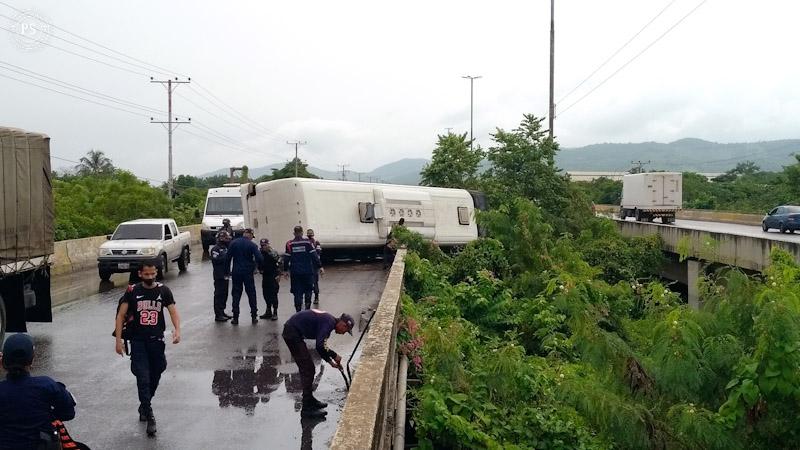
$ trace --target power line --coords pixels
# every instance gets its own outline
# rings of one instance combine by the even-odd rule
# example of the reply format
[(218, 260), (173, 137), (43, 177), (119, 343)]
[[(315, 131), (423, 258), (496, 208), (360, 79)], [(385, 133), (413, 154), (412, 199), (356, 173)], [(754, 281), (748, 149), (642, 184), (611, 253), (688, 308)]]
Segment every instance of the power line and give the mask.
[[(112, 96), (96, 91), (84, 88), (77, 85), (59, 80), (7, 62), (0, 60), (0, 66), (9, 66), (14, 68), (0, 67), (2, 69), (17, 73), (21, 75), (36, 79), (43, 82), (50, 83), (69, 89), (81, 91), (82, 94), (88, 95), (108, 101), (149, 112), (164, 113), (164, 111)], [(20, 70), (12, 69), (15, 68)]]
[(37, 87), (56, 93), (101, 106), (108, 108), (113, 109), (135, 115), (142, 117), (149, 118), (150, 116), (133, 111), (122, 108), (117, 107), (81, 97), (44, 86), (34, 83), (6, 75), (0, 73), (0, 77), (6, 78)]
[[(73, 55), (120, 70), (128, 72), (136, 75), (143, 76), (148, 76), (148, 74), (142, 72), (138, 72), (124, 67), (122, 67), (99, 60), (55, 45), (44, 40), (38, 39), (31, 37), (27, 37), (27, 39), (31, 39), (42, 44)], [(15, 32), (4, 27), (0, 27), (0, 30), (2, 30), (15, 35)]]
[[(144, 64), (146, 66), (138, 65), (139, 67), (152, 72), (157, 72), (166, 75), (180, 75), (186, 77), (186, 75), (178, 72), (169, 70), (159, 66), (136, 58), (103, 45), (87, 38), (74, 33), (66, 29), (53, 24), (38, 17), (38, 20), (46, 24), (55, 29), (57, 29), (77, 38), (90, 43), (96, 46), (120, 55), (137, 62)], [(4, 2), (0, 1), (0, 5), (3, 5), (19, 13), (26, 14), (26, 12)], [(56, 37), (67, 42), (77, 45), (71, 41), (58, 37)], [(90, 50), (97, 53), (101, 53), (95, 50)], [(153, 70), (152, 68), (160, 69), (158, 70)], [(37, 29), (37, 31), (45, 31)], [(133, 64), (126, 62), (128, 64), (133, 65)]]
[(155, 80), (151, 76), (150, 83), (162, 84), (166, 88), (168, 100), (168, 114), (167, 121), (154, 121), (151, 117), (151, 123), (165, 124), (168, 132), (168, 187), (170, 198), (173, 198), (174, 194), (173, 162), (172, 139), (173, 132), (180, 124), (191, 124), (191, 117), (187, 120), (181, 121), (176, 118), (173, 121), (172, 110), (172, 95), (175, 89), (181, 84), (187, 84), (191, 82), (191, 79), (185, 80), (179, 80), (178, 78), (165, 80)]
[(610, 75), (577, 100), (558, 113), (562, 115), (591, 94), (603, 85), (649, 49), (658, 42), (680, 24), (704, 4), (708, 0), (703, 0), (674, 24), (637, 54), (627, 61)]
[(673, 0), (669, 3), (654, 16), (640, 29), (610, 56), (579, 83), (559, 99), (556, 103), (560, 103), (577, 90), (605, 66), (634, 40), (669, 8), (678, 0)]
[(244, 115), (212, 93), (211, 91), (196, 81), (195, 85), (204, 91), (214, 99), (226, 107), (228, 111), (207, 97), (201, 92), (191, 87), (189, 88), (207, 101), (221, 110), (238, 117), (237, 118), (257, 130), (261, 133), (272, 136), (274, 134), (269, 130), (262, 126), (257, 122)]

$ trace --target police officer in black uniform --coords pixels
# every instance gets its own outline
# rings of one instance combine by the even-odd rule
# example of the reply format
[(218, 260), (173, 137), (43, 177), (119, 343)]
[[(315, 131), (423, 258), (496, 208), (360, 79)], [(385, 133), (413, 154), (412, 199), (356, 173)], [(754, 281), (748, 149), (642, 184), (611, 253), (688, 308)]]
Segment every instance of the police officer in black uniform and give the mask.
[(213, 268), (214, 294), (214, 305), (215, 321), (219, 322), (223, 322), (232, 318), (225, 313), (228, 294), (230, 275), (230, 269), (227, 258), (228, 246), (231, 240), (231, 236), (227, 231), (223, 230), (217, 234), (217, 244), (211, 248), (209, 253)]
[(234, 236), (234, 232), (231, 223), (230, 219), (226, 218), (224, 218), (222, 222), (222, 226), (220, 227), (219, 232), (224, 231), (228, 233), (231, 238)]
[(28, 334), (13, 334), (6, 339), (0, 359), (7, 372), (6, 379), (0, 382), (0, 449), (43, 449), (60, 448), (59, 439), (52, 424), (54, 420), (68, 421), (75, 417), (75, 401), (64, 385), (46, 376), (30, 376), (30, 370), (34, 356), (34, 342)]
[(258, 317), (262, 319), (278, 320), (278, 303), (279, 281), (281, 276), (279, 255), (272, 248), (268, 239), (260, 239), (260, 251), (264, 260), (259, 266), (259, 270), (262, 275), (262, 290), (266, 305), (266, 313)]

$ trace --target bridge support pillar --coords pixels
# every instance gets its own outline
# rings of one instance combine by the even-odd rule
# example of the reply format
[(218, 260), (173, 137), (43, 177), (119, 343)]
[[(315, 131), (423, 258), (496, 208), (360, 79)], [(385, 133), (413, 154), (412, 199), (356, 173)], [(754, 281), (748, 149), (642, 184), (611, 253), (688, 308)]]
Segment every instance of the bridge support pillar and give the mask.
[(698, 282), (703, 275), (704, 267), (705, 265), (703, 261), (695, 260), (686, 260), (687, 266), (687, 276), (688, 298), (688, 305), (694, 310), (699, 310), (702, 306), (699, 295)]

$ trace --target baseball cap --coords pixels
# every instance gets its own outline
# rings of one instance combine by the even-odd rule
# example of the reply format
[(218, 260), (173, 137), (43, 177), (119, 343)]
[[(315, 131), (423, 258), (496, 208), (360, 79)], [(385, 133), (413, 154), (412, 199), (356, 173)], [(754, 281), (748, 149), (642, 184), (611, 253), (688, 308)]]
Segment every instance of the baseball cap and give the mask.
[(343, 321), (347, 324), (348, 329), (347, 330), (350, 335), (353, 335), (352, 330), (354, 326), (354, 319), (349, 314), (343, 313), (338, 320)]
[(269, 244), (269, 239), (265, 238), (261, 238), (263, 239), (260, 239), (260, 245), (264, 246), (265, 245)]
[(253, 235), (254, 233), (253, 229), (251, 228), (245, 228), (243, 231), (243, 233), (245, 233)]
[(3, 347), (3, 366), (7, 368), (14, 367), (23, 367), (28, 365), (32, 362), (34, 354), (34, 344), (33, 339), (28, 335), (23, 333), (20, 333), (9, 336), (6, 340)]

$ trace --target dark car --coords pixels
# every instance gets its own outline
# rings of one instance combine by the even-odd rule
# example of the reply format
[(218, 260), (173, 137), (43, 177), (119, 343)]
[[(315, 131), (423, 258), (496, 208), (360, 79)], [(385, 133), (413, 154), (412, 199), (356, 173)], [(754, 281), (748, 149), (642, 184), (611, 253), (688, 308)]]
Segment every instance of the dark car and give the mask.
[(785, 205), (776, 207), (767, 214), (762, 221), (762, 230), (767, 231), (770, 229), (778, 229), (782, 233), (788, 232), (792, 233), (796, 230), (800, 230), (800, 206)]

